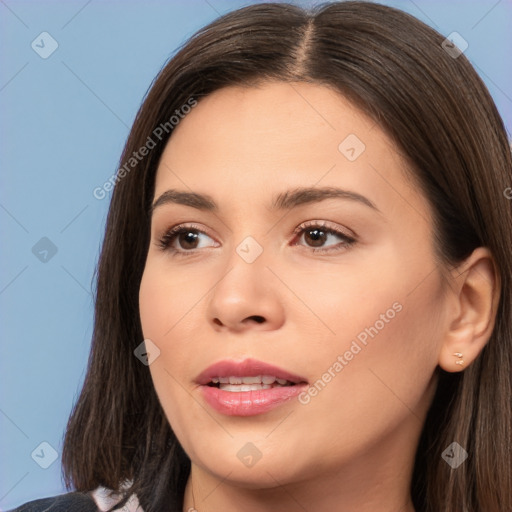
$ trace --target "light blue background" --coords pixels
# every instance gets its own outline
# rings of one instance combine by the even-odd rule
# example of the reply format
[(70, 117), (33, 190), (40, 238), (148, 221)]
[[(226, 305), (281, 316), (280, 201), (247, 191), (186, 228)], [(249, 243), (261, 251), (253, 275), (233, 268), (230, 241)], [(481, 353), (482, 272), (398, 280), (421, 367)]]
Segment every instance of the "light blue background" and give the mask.
[[(0, 303), (1, 310), (0, 395), (0, 506), (4, 511), (29, 500), (66, 492), (61, 479), (60, 455), (65, 424), (84, 377), (92, 331), (93, 309), (91, 290), (93, 272), (98, 256), (110, 195), (99, 201), (91, 195), (94, 188), (101, 185), (116, 171), (119, 157), (140, 102), (154, 76), (174, 50), (198, 29), (225, 12), (254, 2), (216, 0), (172, 1), (5, 1), (0, 3), (0, 42), (1, 176), (0, 209), (1, 245)], [(510, 133), (512, 124), (511, 42), (512, 4), (510, 0), (467, 1), (398, 0), (382, 2), (410, 12), (446, 35), (457, 30), (469, 43), (466, 53), (490, 89)], [(30, 47), (33, 40), (45, 30), (58, 42), (58, 50), (45, 60)], [(30, 456), (42, 441), (54, 447), (60, 457), (47, 469), (42, 469)], [(50, 238), (58, 252), (44, 264), (32, 253), (32, 248), (42, 237)], [(294, 2), (305, 7), (319, 2)]]

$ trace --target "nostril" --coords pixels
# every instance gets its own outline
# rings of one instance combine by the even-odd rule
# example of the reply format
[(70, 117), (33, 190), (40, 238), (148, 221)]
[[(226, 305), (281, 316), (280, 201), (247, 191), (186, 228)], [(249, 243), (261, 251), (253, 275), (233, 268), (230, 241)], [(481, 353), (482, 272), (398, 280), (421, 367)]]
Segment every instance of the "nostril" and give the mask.
[(265, 321), (265, 319), (261, 316), (253, 315), (255, 316), (251, 316), (250, 318), (255, 320), (257, 323), (261, 323)]

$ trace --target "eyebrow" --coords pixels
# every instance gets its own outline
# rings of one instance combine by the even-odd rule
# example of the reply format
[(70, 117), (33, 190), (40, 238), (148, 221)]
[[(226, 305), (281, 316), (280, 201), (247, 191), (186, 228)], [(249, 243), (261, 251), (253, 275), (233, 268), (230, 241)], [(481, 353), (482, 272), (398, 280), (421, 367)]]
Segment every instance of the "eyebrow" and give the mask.
[[(270, 211), (285, 210), (290, 210), (301, 205), (319, 202), (328, 199), (335, 198), (354, 201), (364, 205), (380, 213), (380, 211), (374, 203), (366, 197), (355, 192), (333, 187), (324, 187), (320, 188), (311, 187), (307, 188), (298, 188), (279, 193), (272, 201), (270, 207)], [(219, 207), (210, 195), (191, 192), (181, 191), (174, 189), (169, 189), (163, 193), (150, 207), (150, 216), (159, 207), (166, 204), (179, 204), (205, 211), (219, 212)]]

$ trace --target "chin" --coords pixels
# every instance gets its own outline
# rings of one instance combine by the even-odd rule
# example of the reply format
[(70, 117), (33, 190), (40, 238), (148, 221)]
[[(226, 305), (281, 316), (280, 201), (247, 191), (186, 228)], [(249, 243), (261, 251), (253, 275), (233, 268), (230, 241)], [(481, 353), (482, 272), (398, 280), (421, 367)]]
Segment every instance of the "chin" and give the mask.
[(297, 460), (299, 442), (293, 442), (288, 446), (278, 446), (264, 439), (265, 434), (261, 436), (261, 441), (256, 440), (252, 442), (248, 440), (248, 436), (238, 436), (220, 441), (219, 439), (201, 442), (200, 446), (194, 445), (193, 451), (186, 450), (193, 462), (219, 480), (228, 482), (233, 485), (249, 489), (274, 488), (278, 485), (305, 480), (311, 477), (312, 468), (317, 466), (305, 461)]

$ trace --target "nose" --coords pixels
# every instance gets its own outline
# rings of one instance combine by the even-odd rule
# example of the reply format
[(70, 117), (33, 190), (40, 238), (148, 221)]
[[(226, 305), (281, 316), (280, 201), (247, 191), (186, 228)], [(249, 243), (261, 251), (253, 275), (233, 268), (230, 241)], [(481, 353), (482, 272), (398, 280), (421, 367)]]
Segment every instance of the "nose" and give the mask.
[(284, 323), (283, 297), (280, 295), (283, 291), (279, 281), (266, 265), (267, 261), (263, 253), (254, 261), (250, 263), (239, 256), (238, 252), (234, 251), (226, 264), (225, 271), (209, 295), (209, 302), (207, 310), (209, 321), (215, 330), (222, 331), (240, 332), (250, 329), (261, 331), (277, 329)]

